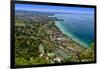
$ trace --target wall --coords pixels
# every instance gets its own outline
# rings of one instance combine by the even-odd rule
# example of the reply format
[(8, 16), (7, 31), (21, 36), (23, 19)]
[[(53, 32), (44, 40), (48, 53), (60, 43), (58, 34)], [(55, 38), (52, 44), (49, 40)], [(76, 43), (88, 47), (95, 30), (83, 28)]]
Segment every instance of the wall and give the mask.
[[(10, 0), (0, 0), (0, 69), (9, 69), (10, 65), (10, 59), (9, 61), (10, 57), (10, 13), (9, 15), (10, 11)], [(99, 67), (100, 63), (100, 53), (99, 55), (100, 49), (100, 41), (99, 43), (100, 39), (100, 18), (99, 20), (100, 16), (100, 1), (98, 0), (26, 0), (29, 1), (40, 1), (51, 2), (64, 3), (79, 4), (84, 4), (93, 5), (97, 5), (97, 24), (98, 22), (97, 27), (97, 64), (91, 64), (77, 65), (62, 66), (45, 67), (39, 67), (36, 69), (52, 69), (50, 68), (55, 69), (99, 69), (100, 65)], [(30, 69), (32, 68), (27, 68)]]

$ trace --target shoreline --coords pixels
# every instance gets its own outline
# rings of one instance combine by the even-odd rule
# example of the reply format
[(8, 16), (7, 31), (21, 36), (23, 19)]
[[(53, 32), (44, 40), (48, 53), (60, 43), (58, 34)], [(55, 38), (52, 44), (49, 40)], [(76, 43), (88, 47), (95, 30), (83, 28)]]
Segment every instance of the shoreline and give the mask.
[(65, 37), (67, 37), (72, 38), (70, 39), (76, 42), (76, 43), (84, 47), (89, 48), (91, 46), (89, 46), (76, 37), (75, 37), (71, 34), (67, 32), (63, 32), (57, 25), (57, 23), (60, 21), (55, 21), (55, 24), (54, 24), (57, 29), (61, 32), (62, 32)]
[[(60, 28), (55, 25), (56, 21), (56, 20), (52, 18), (52, 19), (48, 20), (50, 19), (46, 16), (34, 16), (34, 17), (30, 18), (31, 17), (28, 17), (33, 20), (33, 21), (32, 22), (28, 19), (24, 21), (25, 20), (19, 20), (21, 21), (15, 20), (17, 21), (15, 22), (20, 24), (16, 24), (16, 27), (17, 31), (15, 32), (16, 36), (14, 37), (18, 38), (20, 34), (20, 38), (16, 39), (15, 42), (16, 43), (15, 47), (15, 51), (19, 53), (15, 53), (16, 57), (17, 61), (16, 59), (16, 64), (20, 64), (21, 61), (24, 65), (26, 61), (28, 64), (32, 63), (30, 64), (37, 64), (35, 63), (41, 64), (45, 63), (46, 64), (50, 63), (54, 62), (52, 63), (67, 62), (80, 62), (82, 60), (86, 60), (90, 61), (91, 57), (89, 57), (89, 60), (86, 56), (86, 58), (81, 57), (85, 55), (87, 56), (87, 50), (90, 52), (91, 52), (88, 48), (81, 45), (77, 42), (75, 41), (70, 37), (62, 32)], [(22, 36), (28, 37), (29, 38), (24, 38), (24, 40)], [(58, 59), (61, 61), (56, 60), (54, 59)], [(23, 57), (25, 56), (28, 58)], [(34, 18), (34, 21), (33, 19), (31, 18)], [(25, 23), (29, 22), (28, 23), (28, 24)], [(86, 52), (86, 54), (83, 53)], [(29, 56), (26, 56), (27, 54)], [(23, 23), (25, 24), (24, 26)], [(19, 26), (22, 25), (21, 27)], [(24, 51), (23, 49), (24, 46)], [(21, 57), (19, 56), (22, 55)], [(58, 22), (60, 22), (59, 20)], [(18, 29), (17, 27), (18, 25)], [(42, 57), (41, 55), (42, 53)], [(52, 55), (53, 53), (53, 57)], [(91, 56), (91, 54), (89, 55)], [(25, 61), (24, 63), (23, 61)], [(24, 53), (21, 53), (22, 52)]]

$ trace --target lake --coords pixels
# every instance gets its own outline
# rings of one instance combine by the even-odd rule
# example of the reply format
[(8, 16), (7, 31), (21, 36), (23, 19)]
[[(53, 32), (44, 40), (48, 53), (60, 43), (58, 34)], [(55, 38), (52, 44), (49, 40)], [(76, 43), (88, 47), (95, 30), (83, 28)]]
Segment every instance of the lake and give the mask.
[(93, 44), (94, 40), (94, 14), (82, 13), (69, 13), (65, 14), (55, 14), (54, 18), (55, 17), (59, 19), (63, 19), (65, 21), (56, 21), (55, 24), (60, 30), (61, 31), (66, 35), (68, 36), (78, 43), (79, 43), (84, 46), (87, 47), (89, 47), (92, 42)]

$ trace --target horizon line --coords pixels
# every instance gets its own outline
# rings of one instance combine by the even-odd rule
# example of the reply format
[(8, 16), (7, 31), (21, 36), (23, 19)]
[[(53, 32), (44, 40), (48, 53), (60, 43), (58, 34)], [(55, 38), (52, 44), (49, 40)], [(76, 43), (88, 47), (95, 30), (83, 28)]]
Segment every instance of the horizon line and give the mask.
[(82, 12), (61, 12), (49, 11), (45, 11), (33, 10), (27, 10), (15, 9), (15, 11), (28, 11), (33, 12), (31, 11), (35, 12), (33, 11), (38, 12), (44, 12), (57, 13), (66, 13), (64, 14), (71, 13), (75, 13), (88, 14), (94, 14), (94, 13)]

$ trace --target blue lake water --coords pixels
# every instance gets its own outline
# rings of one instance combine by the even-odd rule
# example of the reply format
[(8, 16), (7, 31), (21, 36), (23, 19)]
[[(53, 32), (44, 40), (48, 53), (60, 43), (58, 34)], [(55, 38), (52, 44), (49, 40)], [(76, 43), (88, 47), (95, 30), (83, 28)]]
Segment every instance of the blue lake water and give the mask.
[(92, 42), (94, 42), (94, 14), (88, 14), (84, 13), (86, 14), (82, 13), (70, 13), (66, 14), (55, 14), (55, 17), (61, 19), (65, 20), (63, 21), (56, 21), (55, 24), (63, 33), (71, 38), (77, 42), (84, 46), (89, 47)]

